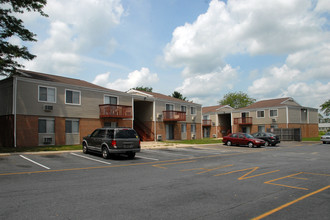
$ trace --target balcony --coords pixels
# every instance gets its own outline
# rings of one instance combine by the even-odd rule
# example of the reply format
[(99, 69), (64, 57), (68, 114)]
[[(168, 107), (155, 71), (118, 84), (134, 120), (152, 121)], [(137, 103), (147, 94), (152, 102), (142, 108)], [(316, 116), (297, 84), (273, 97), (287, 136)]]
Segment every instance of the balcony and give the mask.
[(252, 123), (252, 117), (242, 117), (240, 118), (234, 118), (234, 124), (243, 125), (251, 125)]
[(186, 121), (186, 112), (180, 111), (163, 111), (163, 121)]
[(203, 120), (202, 123), (203, 126), (211, 126), (212, 121), (210, 120)]
[(100, 118), (132, 118), (132, 106), (115, 105), (109, 104), (102, 104), (104, 105), (99, 105), (100, 111)]

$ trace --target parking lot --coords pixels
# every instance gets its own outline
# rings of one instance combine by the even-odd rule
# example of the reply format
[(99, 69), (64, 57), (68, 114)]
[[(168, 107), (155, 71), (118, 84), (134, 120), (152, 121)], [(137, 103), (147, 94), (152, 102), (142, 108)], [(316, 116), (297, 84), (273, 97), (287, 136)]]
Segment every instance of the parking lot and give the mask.
[(144, 149), (132, 160), (124, 156), (117, 156), (107, 160), (96, 154), (84, 154), (80, 151), (74, 152), (0, 155), (0, 219), (43, 219), (47, 218), (72, 219), (231, 219), (329, 219), (330, 213), (330, 145), (323, 145), (319, 143), (280, 143), (279, 147), (253, 148), (218, 145), (200, 146), (193, 146), (181, 148)]

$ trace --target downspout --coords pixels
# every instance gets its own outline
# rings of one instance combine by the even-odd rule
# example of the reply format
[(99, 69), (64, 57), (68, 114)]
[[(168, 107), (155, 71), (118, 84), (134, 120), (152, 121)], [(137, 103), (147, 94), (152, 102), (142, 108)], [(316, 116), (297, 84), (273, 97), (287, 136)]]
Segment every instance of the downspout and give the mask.
[(132, 96), (132, 127), (134, 130), (134, 99)]
[(13, 108), (14, 124), (14, 132), (13, 130), (14, 145), (15, 149), (17, 146), (17, 139), (16, 141), (17, 133), (17, 127), (16, 123), (17, 119), (16, 120), (17, 108), (17, 77), (13, 76)]
[(154, 128), (154, 141), (157, 142), (157, 120), (155, 106), (156, 108), (155, 99), (153, 102), (153, 114)]
[(200, 114), (201, 118), (200, 119), (201, 133), (201, 139), (203, 139), (203, 120), (202, 122), (203, 118), (202, 111), (202, 106), (200, 109)]
[(288, 129), (289, 119), (289, 115), (288, 108), (286, 105), (286, 121), (287, 127)]
[[(216, 138), (221, 138), (219, 137), (218, 136), (218, 127), (219, 115), (220, 114), (216, 113), (216, 120), (215, 124), (216, 130)], [(212, 128), (212, 125), (211, 126)]]

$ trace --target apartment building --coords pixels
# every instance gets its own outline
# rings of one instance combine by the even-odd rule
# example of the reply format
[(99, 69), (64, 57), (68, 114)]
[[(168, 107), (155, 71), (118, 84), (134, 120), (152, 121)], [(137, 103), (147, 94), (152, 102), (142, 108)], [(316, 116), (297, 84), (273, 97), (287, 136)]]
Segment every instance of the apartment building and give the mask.
[(201, 105), (164, 95), (159, 93), (134, 90), (129, 90), (128, 93), (132, 95), (134, 106), (134, 129), (139, 132), (142, 139), (149, 140), (183, 140), (198, 139), (202, 138), (201, 127), (201, 121), (202, 109)]
[(293, 98), (289, 97), (281, 98), (265, 100), (259, 101), (246, 107), (238, 109), (232, 111), (232, 132), (241, 132), (252, 133), (260, 131), (267, 131), (267, 129), (271, 130), (273, 128), (300, 128), (302, 137), (318, 137), (318, 109), (307, 107), (302, 106), (296, 102)]
[(220, 138), (226, 135), (231, 132), (232, 126), (231, 114), (234, 109), (228, 105), (217, 105), (213, 106), (203, 107), (202, 111), (203, 117), (202, 123), (203, 131), (203, 137), (208, 138), (210, 137), (215, 138)]
[[(186, 115), (197, 115), (192, 120), (177, 111), (178, 106), (184, 106), (180, 100), (176, 99), (170, 100), (164, 95), (154, 93), (147, 96), (131, 91), (127, 93), (108, 89), (82, 80), (23, 70), (19, 70), (16, 74), (0, 81), (0, 146), (31, 146), (54, 145), (71, 145), (81, 143), (83, 137), (89, 134), (95, 129), (101, 127), (137, 127), (145, 140), (157, 140), (182, 139), (201, 138), (201, 122), (198, 112), (201, 116), (201, 106), (197, 104), (186, 102), (185, 107), (195, 109), (193, 113), (187, 111)], [(162, 114), (165, 114), (163, 119)]]

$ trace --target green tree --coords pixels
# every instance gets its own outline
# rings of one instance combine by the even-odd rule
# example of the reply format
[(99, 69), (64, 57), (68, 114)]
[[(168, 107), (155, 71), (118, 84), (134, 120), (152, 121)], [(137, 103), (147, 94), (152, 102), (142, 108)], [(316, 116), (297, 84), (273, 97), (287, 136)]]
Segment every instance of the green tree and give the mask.
[(179, 92), (178, 91), (174, 91), (171, 96), (171, 97), (179, 99), (186, 101), (187, 101), (187, 97), (183, 97), (183, 95)]
[(239, 108), (245, 107), (255, 102), (257, 100), (253, 98), (250, 98), (247, 94), (240, 91), (241, 92), (232, 92), (228, 93), (224, 96), (222, 100), (219, 101), (219, 104), (222, 105), (228, 105), (236, 109)]
[(132, 88), (132, 89), (141, 91), (152, 92), (153, 88), (151, 87), (137, 86), (139, 87)]
[(23, 41), (36, 41), (35, 37), (36, 35), (25, 28), (21, 19), (15, 17), (15, 13), (20, 13), (21, 14), (26, 11), (30, 12), (32, 11), (39, 12), (43, 16), (47, 17), (49, 16), (42, 11), (48, 0), (0, 0), (0, 75), (8, 76), (10, 74), (15, 72), (18, 68), (24, 67), (23, 65), (18, 63), (16, 59), (21, 58), (27, 60), (33, 60), (36, 56), (32, 54), (28, 51), (27, 47), (23, 46), (14, 45), (9, 42), (10, 38), (15, 36), (19, 38)]
[(323, 111), (326, 116), (329, 116), (330, 114), (330, 98), (329, 100), (325, 102), (321, 105), (320, 104), (321, 110), (322, 111)]

